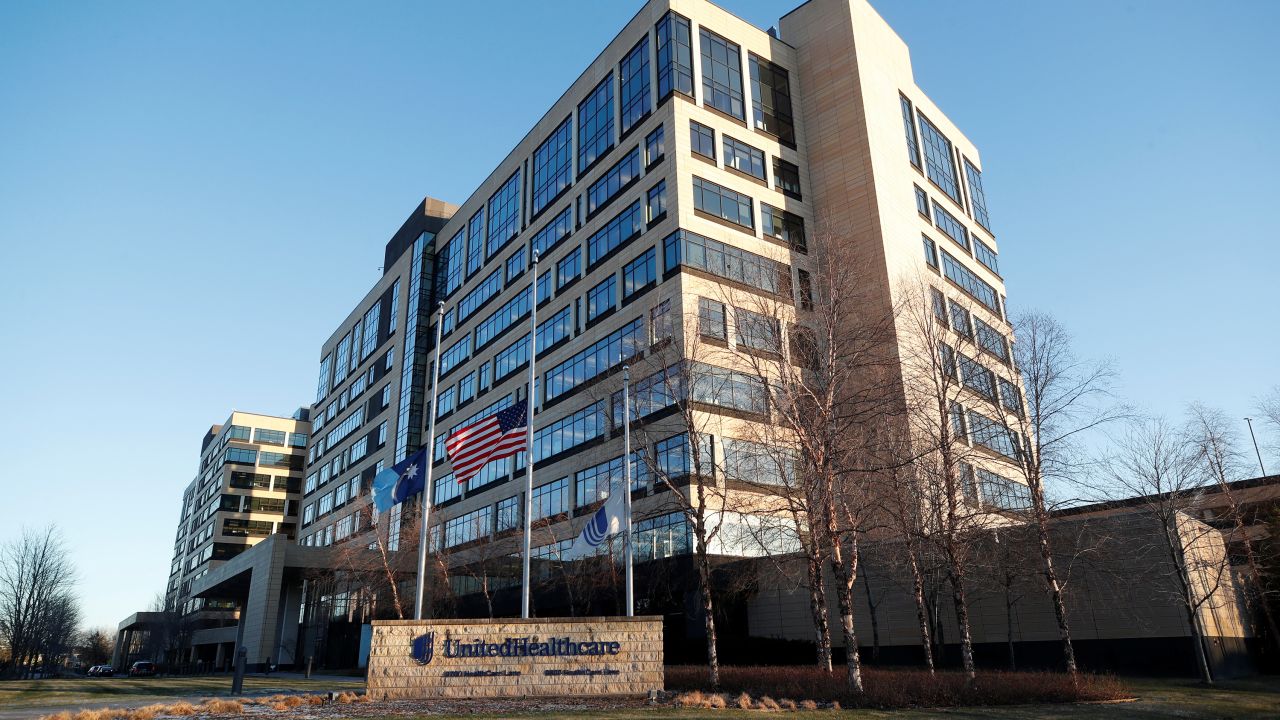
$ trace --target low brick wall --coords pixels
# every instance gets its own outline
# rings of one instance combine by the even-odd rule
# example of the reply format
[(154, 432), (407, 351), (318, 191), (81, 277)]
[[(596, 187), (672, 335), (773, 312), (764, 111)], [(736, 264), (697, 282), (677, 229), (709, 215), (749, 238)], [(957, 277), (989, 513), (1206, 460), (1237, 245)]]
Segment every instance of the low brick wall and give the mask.
[(641, 696), (664, 688), (662, 619), (656, 616), (541, 619), (374, 621), (368, 668), (367, 694), (374, 699), (407, 699), (449, 697), (573, 696), (598, 695)]

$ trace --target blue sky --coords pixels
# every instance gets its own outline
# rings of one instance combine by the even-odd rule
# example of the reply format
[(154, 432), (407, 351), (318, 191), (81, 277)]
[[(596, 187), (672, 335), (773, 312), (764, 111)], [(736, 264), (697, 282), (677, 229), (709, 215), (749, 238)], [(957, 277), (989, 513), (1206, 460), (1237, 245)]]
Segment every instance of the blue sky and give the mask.
[[(313, 399), (320, 344), (378, 276), (383, 244), (424, 194), (461, 203), (635, 11), (639, 2), (489, 3), (0, 3), (0, 339), (0, 541), (26, 526), (58, 521), (74, 550), (89, 625), (114, 625), (165, 585), (181, 490), (194, 474), (201, 436), (235, 409), (284, 414)], [(1204, 400), (1242, 418), (1265, 389), (1278, 383), (1274, 272), (1280, 259), (1275, 224), (1280, 55), (1273, 49), (1280, 4), (1269, 2), (881, 2), (875, 5), (912, 48), (917, 81), (982, 150), (986, 187), (1013, 307), (1049, 309), (1074, 331), (1082, 354), (1116, 360), (1125, 397), (1153, 413), (1178, 414), (1188, 400)], [(765, 28), (793, 6), (780, 0), (724, 0), (730, 10)]]

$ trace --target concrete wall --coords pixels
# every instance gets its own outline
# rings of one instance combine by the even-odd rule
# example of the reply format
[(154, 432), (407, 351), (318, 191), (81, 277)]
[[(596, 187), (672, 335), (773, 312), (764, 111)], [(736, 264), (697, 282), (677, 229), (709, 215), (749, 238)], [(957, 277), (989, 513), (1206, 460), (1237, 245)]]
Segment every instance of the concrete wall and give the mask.
[[(579, 695), (644, 695), (664, 688), (661, 617), (598, 617), (554, 620), (527, 620), (505, 619), (485, 623), (472, 620), (374, 621), (368, 671), (368, 694), (375, 699), (404, 699), (445, 697), (560, 696)], [(571, 643), (594, 643), (596, 650), (615, 642), (614, 653), (587, 655), (528, 655), (515, 657), (492, 654), (481, 657), (451, 657), (453, 642), (503, 644), (510, 638), (539, 643), (567, 638)], [(415, 660), (414, 644), (419, 638), (421, 651)], [(575, 671), (596, 671), (589, 674), (568, 674)]]

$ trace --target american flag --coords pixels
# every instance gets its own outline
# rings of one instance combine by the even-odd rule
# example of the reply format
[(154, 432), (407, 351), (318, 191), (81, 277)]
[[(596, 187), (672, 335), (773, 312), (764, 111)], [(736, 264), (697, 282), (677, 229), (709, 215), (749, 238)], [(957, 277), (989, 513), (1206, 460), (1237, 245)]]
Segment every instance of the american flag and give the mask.
[(528, 422), (526, 401), (521, 401), (478, 422), (453, 432), (446, 441), (446, 449), (452, 464), (455, 477), (460, 484), (468, 482), (489, 462), (513, 456), (526, 449), (526, 439)]

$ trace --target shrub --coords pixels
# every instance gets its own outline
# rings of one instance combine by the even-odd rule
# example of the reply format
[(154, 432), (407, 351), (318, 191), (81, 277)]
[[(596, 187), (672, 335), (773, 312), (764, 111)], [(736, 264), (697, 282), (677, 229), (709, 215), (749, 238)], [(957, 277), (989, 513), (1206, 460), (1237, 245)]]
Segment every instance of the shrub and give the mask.
[(713, 694), (708, 699), (709, 707), (713, 709), (723, 709), (727, 707), (727, 703), (724, 697), (718, 694)]
[(758, 707), (763, 710), (780, 710), (781, 708), (777, 702), (767, 695), (760, 697)]
[(233, 714), (241, 714), (243, 711), (243, 704), (239, 701), (231, 700), (211, 699), (204, 702), (202, 711), (207, 713), (216, 715)]
[(199, 711), (197, 707), (188, 702), (180, 701), (169, 706), (166, 714), (176, 716), (188, 716), (196, 714)]
[[(967, 686), (963, 672), (941, 671), (931, 675), (927, 671), (910, 668), (863, 668), (864, 694), (854, 696), (845, 689), (843, 667), (830, 674), (808, 666), (721, 666), (721, 690), (738, 694), (735, 706), (746, 709), (752, 707), (751, 696), (808, 698), (801, 707), (838, 701), (845, 707), (891, 708), (976, 706), (1114, 700), (1130, 697), (1124, 686), (1112, 676), (1080, 674), (1075, 682), (1065, 673), (980, 671), (973, 686)], [(666, 669), (666, 688), (675, 691), (702, 690), (705, 682), (705, 667), (671, 666)]]

